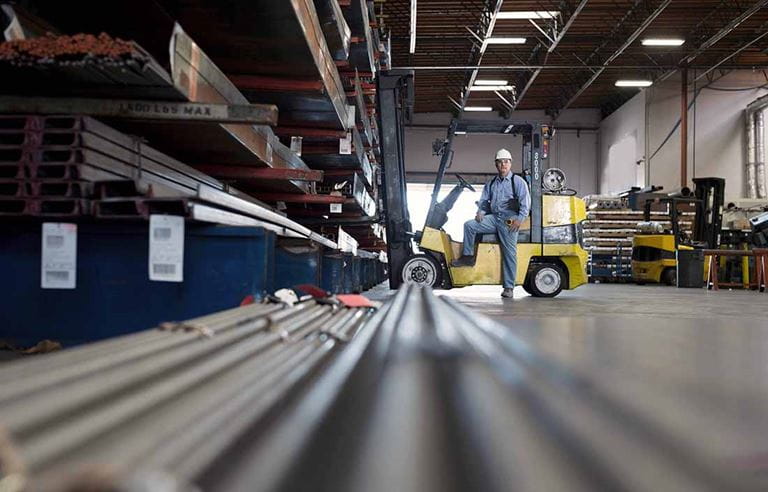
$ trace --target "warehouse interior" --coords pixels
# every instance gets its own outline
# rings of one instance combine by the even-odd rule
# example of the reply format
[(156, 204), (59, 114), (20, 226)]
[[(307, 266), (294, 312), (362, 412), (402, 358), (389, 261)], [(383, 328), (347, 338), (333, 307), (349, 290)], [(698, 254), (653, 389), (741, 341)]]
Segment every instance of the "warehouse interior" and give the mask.
[(768, 447), (761, 431), (768, 425), (768, 324), (764, 313), (768, 280), (768, 190), (765, 119), (768, 115), (768, 0), (119, 0), (113, 1), (0, 0), (0, 264), (6, 284), (0, 296), (0, 492), (216, 492), (317, 490), (760, 491), (768, 489)]

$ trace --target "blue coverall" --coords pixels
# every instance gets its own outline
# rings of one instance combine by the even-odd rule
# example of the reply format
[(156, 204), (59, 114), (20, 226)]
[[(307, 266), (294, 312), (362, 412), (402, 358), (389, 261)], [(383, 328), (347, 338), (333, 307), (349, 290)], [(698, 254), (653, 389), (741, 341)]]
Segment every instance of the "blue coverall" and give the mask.
[[(479, 204), (481, 204), (490, 199), (490, 213), (486, 214), (480, 223), (473, 219), (464, 223), (463, 256), (474, 256), (476, 234), (496, 233), (500, 241), (503, 258), (503, 288), (514, 288), (516, 276), (516, 260), (518, 231), (511, 231), (506, 223), (507, 219), (515, 219), (521, 222), (529, 215), (531, 200), (527, 184), (524, 179), (510, 172), (505, 178), (497, 176), (485, 184)], [(514, 195), (518, 198), (520, 205), (519, 212), (516, 213), (508, 209), (507, 203)], [(481, 209), (477, 213), (484, 213)]]

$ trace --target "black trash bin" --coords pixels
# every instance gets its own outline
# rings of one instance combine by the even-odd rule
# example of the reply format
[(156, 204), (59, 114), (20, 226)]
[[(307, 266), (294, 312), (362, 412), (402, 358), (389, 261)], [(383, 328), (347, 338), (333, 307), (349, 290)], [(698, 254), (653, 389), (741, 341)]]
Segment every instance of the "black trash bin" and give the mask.
[(701, 288), (705, 285), (704, 278), (704, 257), (703, 250), (697, 250), (677, 250), (677, 287), (682, 288)]

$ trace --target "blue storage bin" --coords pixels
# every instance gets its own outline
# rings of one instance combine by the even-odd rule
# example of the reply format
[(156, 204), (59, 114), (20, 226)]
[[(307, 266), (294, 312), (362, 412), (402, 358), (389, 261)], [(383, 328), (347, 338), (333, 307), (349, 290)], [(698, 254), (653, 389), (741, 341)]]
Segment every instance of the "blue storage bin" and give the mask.
[(87, 342), (150, 328), (163, 321), (182, 320), (238, 306), (246, 296), (252, 295), (258, 298), (274, 289), (274, 233), (256, 228), (185, 225), (184, 283), (150, 281), (148, 277), (148, 224), (82, 224), (78, 225), (77, 288), (70, 290), (49, 290), (40, 288), (41, 224), (4, 224), (0, 231), (0, 268), (13, 283), (0, 297), (0, 338), (18, 345), (31, 345), (43, 339), (52, 339), (67, 345)]
[(290, 243), (278, 245), (275, 254), (275, 289), (288, 288), (303, 284), (309, 284), (321, 287), (322, 281), (321, 267), (323, 258), (321, 248), (317, 246), (305, 246), (291, 245)]
[(345, 269), (346, 261), (346, 255), (339, 253), (326, 253), (322, 259), (321, 286), (324, 290), (333, 294), (344, 293), (344, 288)]

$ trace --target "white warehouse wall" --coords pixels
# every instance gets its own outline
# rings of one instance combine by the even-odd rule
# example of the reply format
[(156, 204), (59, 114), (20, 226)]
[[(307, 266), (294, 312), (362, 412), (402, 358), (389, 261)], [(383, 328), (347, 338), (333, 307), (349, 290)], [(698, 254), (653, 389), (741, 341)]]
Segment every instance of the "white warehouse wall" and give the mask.
[[(550, 157), (549, 166), (563, 169), (567, 178), (567, 186), (577, 190), (579, 195), (595, 193), (597, 189), (597, 155), (598, 145), (597, 130), (600, 120), (599, 110), (593, 109), (566, 110), (554, 126), (556, 133), (550, 144)], [(454, 142), (454, 159), (448, 173), (495, 173), (493, 161), (496, 150), (503, 147), (509, 149), (514, 157), (513, 170), (521, 170), (521, 138), (504, 135), (479, 135), (471, 136), (457, 135)], [(433, 173), (437, 171), (440, 159), (432, 154), (432, 142), (437, 139), (444, 139), (451, 117), (450, 113), (417, 113), (414, 117), (413, 125), (405, 128), (405, 155), (407, 172)], [(541, 111), (516, 111), (510, 119), (544, 122), (550, 122), (550, 118)], [(478, 119), (494, 118), (486, 113), (466, 117)]]
[[(600, 140), (599, 189), (601, 193), (619, 192), (629, 186), (660, 185), (669, 191), (680, 187), (680, 131), (676, 130), (664, 146), (659, 147), (680, 118), (680, 80), (678, 76), (642, 91), (600, 123)], [(701, 89), (695, 104), (688, 112), (688, 169), (689, 187), (693, 177), (722, 177), (726, 179), (726, 200), (733, 201), (746, 196), (745, 190), (744, 167), (746, 158), (745, 145), (744, 108), (753, 100), (768, 93), (768, 90), (755, 87), (768, 83), (763, 72), (740, 70), (731, 72), (713, 82), (709, 88)], [(627, 151), (628, 142), (635, 138), (634, 155)], [(694, 100), (692, 84), (689, 88), (689, 103)], [(698, 89), (707, 84), (703, 77), (697, 84)], [(689, 71), (689, 82), (695, 78), (694, 71)], [(653, 156), (648, 164), (646, 155)]]

